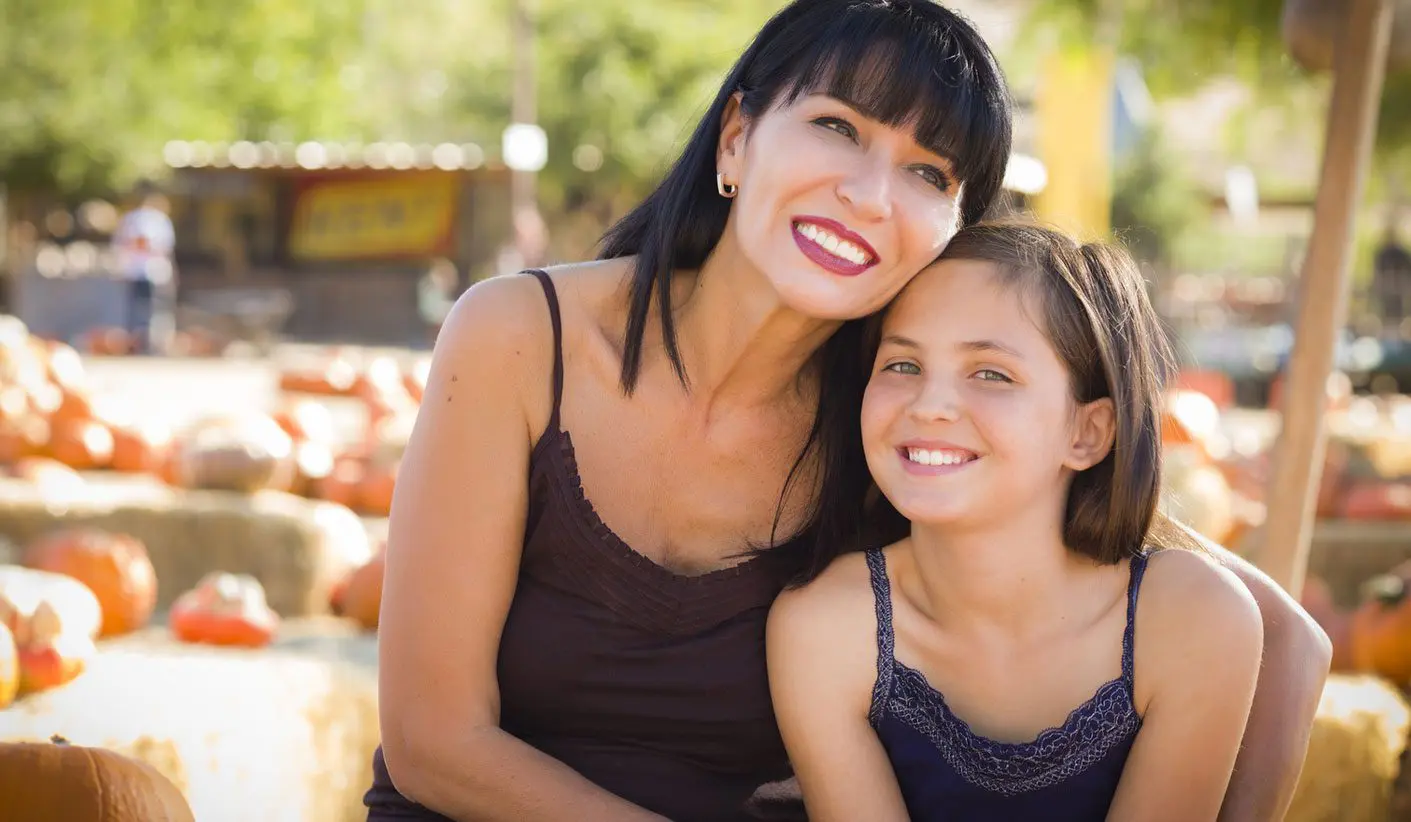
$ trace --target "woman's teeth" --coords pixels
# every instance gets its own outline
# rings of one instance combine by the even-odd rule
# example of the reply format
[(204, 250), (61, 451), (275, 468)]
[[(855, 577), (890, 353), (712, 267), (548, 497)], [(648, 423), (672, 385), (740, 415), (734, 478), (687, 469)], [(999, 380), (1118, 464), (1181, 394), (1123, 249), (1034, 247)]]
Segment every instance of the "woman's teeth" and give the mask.
[(811, 223), (795, 223), (795, 229), (803, 236), (822, 247), (829, 252), (841, 258), (858, 265), (865, 265), (872, 261), (869, 254), (856, 245), (833, 234)]
[(922, 449), (918, 448), (907, 448), (907, 458), (911, 461), (919, 464), (931, 466), (944, 465), (959, 465), (970, 461), (975, 457), (967, 452)]

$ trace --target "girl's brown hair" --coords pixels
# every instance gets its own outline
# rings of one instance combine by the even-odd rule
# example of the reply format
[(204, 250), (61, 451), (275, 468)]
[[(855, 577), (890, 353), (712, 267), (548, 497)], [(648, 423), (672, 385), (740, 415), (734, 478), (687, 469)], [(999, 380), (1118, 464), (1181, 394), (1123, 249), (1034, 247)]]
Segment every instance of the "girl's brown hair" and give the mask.
[(1162, 466), (1161, 423), (1165, 386), (1175, 370), (1175, 360), (1166, 333), (1148, 297), (1143, 277), (1131, 256), (1120, 247), (1099, 243), (1081, 243), (1064, 233), (1027, 221), (1002, 221), (963, 228), (949, 243), (940, 258), (995, 263), (1008, 283), (1038, 297), (1047, 336), (1070, 373), (1073, 399), (1080, 405), (1107, 398), (1113, 402), (1116, 427), (1113, 445), (1105, 460), (1075, 476), (1068, 495), (1063, 537), (1069, 548), (1109, 565), (1144, 547), (1195, 547), (1198, 543), (1158, 511)]

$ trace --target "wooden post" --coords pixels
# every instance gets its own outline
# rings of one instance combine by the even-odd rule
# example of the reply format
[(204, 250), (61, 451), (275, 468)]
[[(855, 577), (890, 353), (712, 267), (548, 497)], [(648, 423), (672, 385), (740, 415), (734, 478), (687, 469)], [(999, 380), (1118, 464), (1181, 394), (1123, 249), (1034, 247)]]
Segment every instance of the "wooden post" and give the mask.
[(1326, 448), (1326, 384), (1334, 368), (1337, 340), (1346, 320), (1355, 215), (1362, 196), (1384, 80), (1393, 12), (1392, 0), (1351, 0), (1346, 27), (1336, 53), (1334, 83), (1328, 115), (1326, 141), (1315, 205), (1314, 227), (1301, 273), (1299, 312), (1292, 355), (1288, 365), (1282, 412), (1282, 423), (1268, 503), (1268, 523), (1258, 564), (1293, 596), (1300, 596), (1307, 565), (1319, 485)]

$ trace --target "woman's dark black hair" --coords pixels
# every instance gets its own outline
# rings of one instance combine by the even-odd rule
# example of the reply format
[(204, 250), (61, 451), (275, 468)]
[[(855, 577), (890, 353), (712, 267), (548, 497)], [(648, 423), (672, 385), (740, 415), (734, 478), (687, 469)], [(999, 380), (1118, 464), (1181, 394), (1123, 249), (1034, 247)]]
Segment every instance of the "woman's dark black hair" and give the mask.
[[(655, 191), (604, 234), (600, 259), (635, 256), (621, 378), (624, 391), (633, 392), (640, 372), (644, 339), (654, 302), (667, 355), (684, 385), (687, 380), (674, 329), (670, 286), (674, 272), (700, 268), (721, 240), (731, 204), (716, 191), (717, 149), (728, 102), (738, 92), (746, 121), (810, 93), (827, 93), (883, 124), (912, 127), (918, 143), (950, 158), (963, 188), (960, 204), (962, 226), (980, 221), (999, 195), (1011, 148), (1012, 110), (1005, 79), (989, 47), (966, 20), (932, 0), (796, 0), (769, 20), (737, 61), (679, 157)], [(866, 360), (864, 320), (847, 321), (819, 353), (819, 402), (810, 437), (786, 484), (785, 497), (813, 448), (819, 449), (820, 487), (793, 576), (798, 582), (814, 577), (840, 552), (857, 545), (862, 537), (865, 497), (870, 481), (860, 444), (859, 407), (871, 364)]]

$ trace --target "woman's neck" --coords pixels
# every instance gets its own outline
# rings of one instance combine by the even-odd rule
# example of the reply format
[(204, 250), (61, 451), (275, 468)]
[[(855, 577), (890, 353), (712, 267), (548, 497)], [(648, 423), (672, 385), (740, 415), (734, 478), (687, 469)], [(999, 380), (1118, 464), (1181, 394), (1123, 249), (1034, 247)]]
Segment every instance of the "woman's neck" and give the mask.
[(709, 407), (760, 407), (799, 397), (808, 364), (841, 323), (806, 316), (785, 305), (768, 279), (738, 255), (724, 239), (694, 277), (682, 278), (673, 297), (677, 340), (693, 397)]

